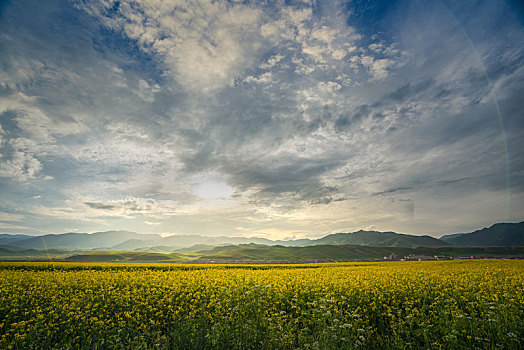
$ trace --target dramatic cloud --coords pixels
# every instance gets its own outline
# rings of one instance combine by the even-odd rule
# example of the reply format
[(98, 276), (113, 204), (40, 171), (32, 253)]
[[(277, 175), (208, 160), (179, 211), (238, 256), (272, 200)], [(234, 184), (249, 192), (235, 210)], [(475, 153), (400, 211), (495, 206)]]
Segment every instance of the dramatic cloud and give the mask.
[(263, 236), (268, 238), (303, 237), (368, 228), (420, 234), (435, 234), (472, 230), (495, 222), (521, 220), (524, 209), (523, 157), (524, 31), (510, 4), (493, 1), (451, 3), (389, 2), (366, 8), (340, 1), (249, 2), (197, 0), (75, 1), (55, 0), (44, 3), (25, 0), (0, 4), (0, 213), (1, 231), (34, 233), (118, 229), (162, 233)]

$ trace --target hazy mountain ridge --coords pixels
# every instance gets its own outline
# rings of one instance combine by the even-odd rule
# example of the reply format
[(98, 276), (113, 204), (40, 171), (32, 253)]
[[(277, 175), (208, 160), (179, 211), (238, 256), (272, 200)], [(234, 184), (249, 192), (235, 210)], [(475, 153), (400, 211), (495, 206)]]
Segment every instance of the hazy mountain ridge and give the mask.
[(76, 250), (107, 249), (121, 251), (144, 251), (157, 252), (194, 251), (223, 246), (254, 244), (270, 246), (301, 247), (320, 245), (351, 245), (381, 247), (402, 247), (407, 248), (451, 246), (524, 246), (524, 222), (519, 223), (495, 224), (490, 227), (469, 233), (446, 235), (439, 239), (429, 236), (420, 236), (390, 232), (366, 231), (362, 230), (350, 233), (340, 233), (330, 234), (318, 239), (274, 240), (252, 237), (210, 237), (195, 235), (174, 235), (165, 237), (155, 234), (143, 234), (126, 231), (116, 231), (98, 232), (90, 234), (84, 233), (78, 233), (50, 234), (36, 237), (20, 235), (0, 235), (0, 244), (25, 249), (51, 249)]
[(230, 237), (223, 236), (215, 237), (211, 237), (195, 235), (172, 235), (174, 236), (163, 237), (153, 240), (149, 240), (131, 239), (111, 247), (114, 249), (123, 250), (143, 250), (148, 248), (159, 247), (173, 251), (173, 250), (184, 249), (204, 244), (210, 246), (256, 243), (269, 245), (274, 244), (274, 241), (262, 238)]
[(27, 235), (15, 234), (0, 234), (0, 245), (8, 245), (13, 242), (32, 237), (32, 236)]
[(161, 238), (161, 235), (151, 234), (143, 234), (126, 231), (108, 231), (104, 232), (98, 232), (90, 234), (86, 233), (77, 233), (51, 234), (22, 239), (14, 241), (10, 245), (22, 248), (45, 249), (55, 248), (66, 249), (82, 249), (105, 248), (109, 248), (131, 239), (146, 240), (153, 238)]
[(392, 246), (405, 247), (450, 245), (445, 242), (429, 236), (418, 236), (402, 234), (391, 232), (359, 231), (352, 233), (339, 233), (328, 235), (319, 239), (277, 240), (273, 241), (265, 238), (228, 237), (224, 236), (210, 237), (195, 235), (176, 235), (165, 237), (157, 235), (148, 235), (124, 231), (108, 231), (90, 234), (82, 233), (53, 234), (10, 241), (5, 244), (27, 249), (92, 249), (105, 248), (122, 251), (137, 250), (146, 251), (150, 248), (161, 248), (165, 251), (174, 251), (180, 249), (188, 249), (198, 245), (214, 246), (248, 244), (252, 243), (257, 244), (291, 246), (303, 246), (331, 244), (341, 245)]

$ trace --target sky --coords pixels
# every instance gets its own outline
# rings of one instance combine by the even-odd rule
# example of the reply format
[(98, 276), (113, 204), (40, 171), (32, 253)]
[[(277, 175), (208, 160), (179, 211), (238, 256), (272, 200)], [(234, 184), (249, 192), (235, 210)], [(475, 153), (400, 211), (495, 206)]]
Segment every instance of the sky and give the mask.
[(516, 1), (337, 1), (333, 0), (275, 1), (145, 0), (124, 1), (0, 0), (0, 233), (39, 235), (51, 233), (126, 230), (144, 233), (244, 236), (274, 239), (315, 238), (334, 232), (350, 232), (363, 229), (436, 236), (479, 229), (497, 222), (524, 221), (524, 6)]

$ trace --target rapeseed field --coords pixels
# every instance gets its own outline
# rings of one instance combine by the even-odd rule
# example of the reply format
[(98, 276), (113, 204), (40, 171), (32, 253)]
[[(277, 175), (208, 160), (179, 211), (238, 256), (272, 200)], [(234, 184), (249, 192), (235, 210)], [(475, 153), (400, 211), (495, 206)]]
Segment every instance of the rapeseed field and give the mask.
[(226, 265), (14, 263), (0, 263), (0, 349), (354, 349), (524, 349), (524, 260), (469, 260), (460, 261), (360, 263), (305, 265), (253, 266)]

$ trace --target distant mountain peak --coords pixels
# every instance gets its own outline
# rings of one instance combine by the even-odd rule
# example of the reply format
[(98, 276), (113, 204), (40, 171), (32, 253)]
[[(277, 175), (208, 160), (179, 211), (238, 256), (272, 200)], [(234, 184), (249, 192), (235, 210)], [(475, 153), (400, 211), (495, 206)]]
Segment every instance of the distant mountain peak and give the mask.
[(384, 247), (390, 246), (411, 248), (409, 247), (430, 246), (445, 246), (450, 244), (429, 236), (419, 236), (389, 232), (369, 231), (359, 230), (359, 231), (347, 233), (339, 233), (328, 235), (322, 238), (312, 241), (318, 244), (354, 245)]
[(495, 223), (489, 227), (474, 231), (470, 233), (461, 233), (442, 236), (440, 239), (453, 245), (464, 246), (524, 246), (524, 222), (517, 223)]

